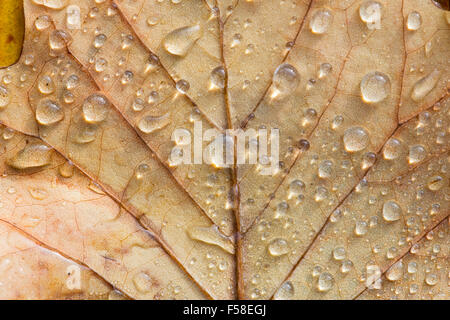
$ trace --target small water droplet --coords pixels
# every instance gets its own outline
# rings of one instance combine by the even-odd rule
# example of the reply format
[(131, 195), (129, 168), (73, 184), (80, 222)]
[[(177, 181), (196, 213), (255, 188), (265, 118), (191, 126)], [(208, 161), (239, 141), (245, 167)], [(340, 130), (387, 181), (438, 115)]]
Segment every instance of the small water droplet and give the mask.
[(331, 64), (327, 63), (322, 63), (320, 66), (318, 73), (318, 78), (321, 79), (327, 76), (332, 70), (332, 68)]
[(293, 297), (294, 293), (294, 287), (291, 281), (288, 281), (284, 282), (275, 294), (274, 296), (274, 300), (287, 300)]
[(333, 276), (329, 273), (327, 272), (323, 272), (319, 277), (317, 287), (319, 291), (324, 292), (331, 290), (334, 285), (334, 280)]
[(397, 158), (400, 154), (400, 149), (401, 145), (400, 141), (394, 138), (390, 138), (386, 143), (383, 150), (383, 157), (387, 160), (392, 160)]
[(271, 255), (276, 257), (280, 256), (285, 255), (289, 252), (289, 249), (287, 241), (283, 239), (279, 238), (278, 238), (271, 241), (268, 246), (268, 250)]
[(190, 86), (189, 82), (183, 79), (182, 79), (176, 82), (176, 88), (180, 94), (186, 94), (190, 88)]
[(408, 160), (410, 164), (415, 164), (419, 163), (425, 159), (427, 155), (427, 152), (424, 146), (420, 145), (411, 145), (409, 149), (409, 153)]
[(202, 242), (218, 246), (230, 254), (234, 254), (235, 250), (234, 246), (230, 239), (224, 235), (220, 232), (218, 226), (214, 225), (209, 226), (211, 227), (196, 227), (189, 230), (188, 233), (191, 238)]
[(223, 89), (225, 85), (225, 81), (226, 75), (224, 68), (220, 66), (212, 70), (210, 77), (210, 90), (217, 89)]
[(359, 9), (359, 14), (361, 19), (366, 25), (369, 30), (379, 29), (381, 28), (381, 24), (382, 6), (379, 2), (373, 1), (364, 1), (366, 2), (362, 3)]
[(2, 109), (6, 107), (10, 102), (10, 97), (8, 89), (5, 86), (1, 85), (0, 86), (0, 109)]
[(48, 15), (42, 15), (37, 18), (36, 17), (35, 24), (35, 28), (39, 31), (41, 31), (47, 29), (50, 25), (50, 21), (51, 21)]
[(38, 88), (41, 93), (46, 94), (54, 93), (55, 87), (54, 83), (51, 77), (47, 75), (45, 75), (41, 77), (38, 82)]

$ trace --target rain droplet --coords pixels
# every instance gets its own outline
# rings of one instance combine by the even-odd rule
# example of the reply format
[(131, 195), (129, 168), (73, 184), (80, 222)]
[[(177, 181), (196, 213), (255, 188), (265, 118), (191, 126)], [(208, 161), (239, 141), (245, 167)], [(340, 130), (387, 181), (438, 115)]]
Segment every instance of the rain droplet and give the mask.
[(59, 172), (61, 176), (65, 178), (69, 178), (73, 176), (74, 172), (74, 166), (71, 161), (66, 161), (64, 164), (59, 167)]
[(293, 282), (287, 281), (285, 282), (284, 282), (274, 296), (274, 300), (287, 300), (293, 297), (294, 293), (294, 287), (292, 283)]
[(421, 145), (412, 145), (414, 146), (410, 146), (408, 160), (410, 164), (416, 164), (422, 161), (426, 158), (427, 153), (425, 148)]
[(35, 168), (42, 167), (49, 164), (51, 160), (52, 148), (48, 146), (41, 143), (35, 142), (37, 143), (31, 143), (27, 145), (10, 159), (8, 159), (7, 164), (13, 168), (21, 170), (31, 168)]
[(317, 34), (322, 34), (326, 32), (331, 24), (333, 20), (333, 16), (331, 11), (327, 9), (323, 8), (321, 8), (314, 13), (310, 21), (309, 26), (312, 33)]
[(392, 200), (388, 200), (390, 201), (387, 201), (383, 204), (382, 213), (384, 220), (391, 222), (399, 220), (401, 218), (402, 210), (398, 203)]
[(37, 104), (35, 116), (37, 121), (42, 125), (49, 125), (54, 124), (61, 121), (64, 117), (64, 113), (62, 109), (55, 101), (48, 99), (43, 99)]
[(32, 1), (36, 4), (42, 5), (49, 8), (56, 9), (60, 9), (64, 8), (67, 4), (67, 0), (34, 0)]
[(49, 39), (49, 44), (51, 49), (56, 50), (61, 50), (65, 48), (67, 42), (68, 43), (69, 42), (71, 38), (69, 34), (62, 30), (55, 30), (50, 34)]
[(369, 30), (380, 29), (381, 27), (381, 16), (382, 6), (379, 2), (373, 1), (366, 1), (360, 6), (359, 10), (359, 14), (361, 19), (367, 26)]
[(225, 85), (225, 81), (226, 75), (224, 68), (220, 66), (212, 70), (210, 77), (210, 90), (216, 89), (223, 89)]
[(5, 86), (1, 85), (0, 86), (0, 109), (2, 109), (6, 107), (10, 102), (10, 98), (8, 90)]
[(318, 174), (320, 178), (327, 179), (333, 176), (334, 172), (333, 167), (333, 163), (329, 160), (325, 160), (321, 162), (318, 167)]
[(170, 123), (170, 119), (168, 114), (165, 114), (161, 116), (154, 116), (148, 115), (143, 117), (138, 123), (138, 128), (144, 133), (148, 134), (154, 132), (163, 128), (169, 124)]
[(190, 88), (190, 86), (189, 82), (183, 79), (182, 79), (176, 82), (176, 88), (180, 94), (186, 94)]
[(367, 222), (363, 221), (357, 221), (355, 225), (355, 234), (358, 236), (362, 236), (366, 234), (368, 230), (368, 226)]
[(403, 265), (402, 261), (400, 261), (396, 263), (386, 272), (386, 278), (391, 281), (397, 281), (401, 279), (403, 275)]
[(431, 72), (431, 73), (417, 81), (414, 86), (411, 94), (411, 98), (416, 102), (421, 100), (427, 95), (431, 92), (431, 91), (436, 85), (440, 77), (441, 72), (436, 69)]
[(276, 257), (284, 255), (288, 253), (289, 251), (289, 249), (287, 241), (283, 239), (279, 238), (278, 238), (271, 241), (268, 246), (268, 250), (271, 255)]
[(143, 272), (138, 272), (133, 278), (133, 282), (137, 290), (142, 293), (146, 293), (150, 291), (151, 287), (153, 286), (152, 282), (153, 282), (149, 275)]
[(102, 34), (98, 34), (94, 39), (94, 47), (97, 48), (101, 48), (103, 46), (107, 39), (106, 35)]
[(67, 7), (66, 12), (66, 25), (68, 29), (80, 29), (81, 27), (81, 14), (79, 6), (75, 5), (71, 5)]
[(189, 230), (188, 233), (191, 238), (202, 242), (218, 246), (230, 254), (234, 254), (234, 246), (231, 240), (220, 232), (217, 225), (212, 225), (209, 227), (196, 227)]
[(397, 158), (400, 154), (400, 149), (401, 145), (400, 141), (394, 138), (390, 138), (386, 143), (383, 150), (383, 157), (387, 160), (392, 160)]
[(195, 25), (193, 26), (188, 26), (176, 29), (166, 35), (162, 42), (163, 45), (166, 51), (174, 55), (179, 56), (185, 56), (190, 49), (194, 44), (202, 35), (202, 31), (200, 25)]
[(391, 84), (389, 78), (386, 74), (377, 71), (366, 74), (362, 79), (360, 86), (362, 100), (367, 103), (375, 103), (383, 101), (390, 93), (391, 88)]
[(418, 30), (420, 27), (422, 23), (422, 19), (420, 13), (416, 11), (411, 11), (413, 12), (410, 12), (407, 18), (407, 26), (408, 30), (413, 31)]
[(51, 77), (47, 75), (45, 75), (41, 77), (38, 82), (38, 88), (41, 93), (46, 94), (54, 93), (55, 87), (54, 83)]
[(330, 290), (334, 285), (334, 280), (333, 276), (329, 273), (328, 272), (324, 272), (319, 276), (318, 283), (317, 287), (319, 291), (324, 292), (326, 292)]
[(339, 261), (345, 259), (346, 255), (346, 251), (344, 247), (336, 247), (333, 251), (333, 257), (334, 259)]
[(36, 18), (35, 22), (35, 26), (38, 31), (41, 31), (47, 29), (50, 25), (50, 19), (48, 15), (42, 15), (37, 18)]
[(108, 115), (110, 104), (107, 98), (100, 94), (94, 93), (87, 97), (84, 101), (82, 108), (84, 118), (86, 122), (93, 123), (98, 123), (104, 121)]
[(447, 185), (447, 179), (444, 177), (437, 175), (436, 175), (429, 178), (428, 183), (428, 188), (432, 191), (437, 191), (441, 189)]
[(426, 275), (425, 280), (426, 284), (430, 286), (434, 286), (435, 285), (438, 283), (438, 277), (437, 275), (433, 273), (430, 273)]
[(322, 63), (320, 66), (318, 73), (318, 78), (321, 79), (327, 76), (332, 70), (332, 68), (331, 64), (327, 63)]
[(273, 90), (270, 98), (275, 98), (279, 96), (283, 97), (293, 92), (298, 86), (300, 82), (300, 75), (295, 67), (287, 63), (282, 63), (275, 71), (273, 77)]
[(343, 140), (345, 148), (348, 152), (355, 152), (360, 151), (366, 148), (369, 142), (369, 136), (367, 132), (364, 128), (358, 127), (352, 127), (347, 129), (344, 133)]

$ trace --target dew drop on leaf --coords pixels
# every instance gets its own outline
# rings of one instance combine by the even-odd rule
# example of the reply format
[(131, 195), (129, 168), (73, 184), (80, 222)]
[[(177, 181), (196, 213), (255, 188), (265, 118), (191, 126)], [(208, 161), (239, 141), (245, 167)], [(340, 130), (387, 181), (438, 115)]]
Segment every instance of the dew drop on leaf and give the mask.
[(362, 150), (366, 148), (369, 142), (369, 136), (367, 132), (364, 128), (358, 127), (352, 127), (347, 129), (344, 133), (343, 139), (345, 148), (348, 152), (357, 152)]
[(163, 46), (168, 53), (178, 56), (185, 56), (198, 39), (202, 36), (202, 30), (199, 24), (193, 26), (188, 26), (176, 29), (171, 32), (164, 37), (163, 42)]
[(51, 125), (61, 121), (64, 117), (64, 113), (62, 109), (58, 103), (52, 100), (48, 99), (43, 99), (39, 101), (39, 102), (36, 108), (36, 120), (42, 125)]
[(371, 72), (367, 74), (363, 77), (360, 85), (361, 95), (364, 102), (369, 103), (376, 103), (384, 100), (389, 95), (391, 88), (391, 84), (389, 78), (386, 74), (376, 71), (375, 72)]
[(323, 8), (321, 8), (314, 13), (310, 21), (309, 26), (310, 29), (312, 33), (317, 34), (323, 34), (327, 31), (331, 24), (333, 20), (333, 16), (331, 10)]
[(97, 123), (101, 122), (105, 120), (108, 114), (110, 108), (110, 104), (107, 98), (101, 94), (96, 93), (89, 96), (84, 100), (82, 108), (83, 116), (86, 122), (91, 123)]

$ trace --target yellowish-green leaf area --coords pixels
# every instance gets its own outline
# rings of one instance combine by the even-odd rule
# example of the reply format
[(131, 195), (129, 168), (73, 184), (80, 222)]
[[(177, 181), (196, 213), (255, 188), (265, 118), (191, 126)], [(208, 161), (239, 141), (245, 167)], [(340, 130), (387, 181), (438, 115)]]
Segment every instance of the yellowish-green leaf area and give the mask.
[[(0, 14), (0, 43), (0, 89), (0, 298), (7, 299), (448, 299), (448, 265), (450, 194), (450, 154), (449, 42), (450, 14), (429, 1), (415, 0), (205, 0), (24, 0), (25, 34), (17, 33), (7, 46), (9, 30), (21, 23), (21, 1), (7, 1)], [(269, 157), (252, 164), (217, 162), (186, 164), (176, 160), (178, 154), (196, 156), (188, 141), (174, 135), (175, 130), (193, 136), (198, 126), (225, 134), (225, 129), (279, 129), (279, 159), (270, 153), (275, 142), (269, 144)], [(206, 150), (211, 142), (203, 140), (200, 144)], [(255, 140), (247, 145), (263, 146)], [(267, 159), (278, 162), (268, 167)]]
[(0, 9), (0, 48), (1, 46), (0, 55), (0, 68), (11, 65), (19, 59), (21, 53), (24, 34), (24, 14), (22, 1), (14, 0), (3, 0)]

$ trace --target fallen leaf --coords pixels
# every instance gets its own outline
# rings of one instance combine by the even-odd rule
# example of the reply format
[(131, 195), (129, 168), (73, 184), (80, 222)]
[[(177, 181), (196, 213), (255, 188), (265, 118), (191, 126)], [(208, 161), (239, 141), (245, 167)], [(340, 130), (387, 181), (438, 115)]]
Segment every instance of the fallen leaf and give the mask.
[[(19, 61), (0, 71), (1, 172), (0, 221), (0, 276), (1, 298), (20, 299), (448, 299), (449, 152), (449, 14), (429, 1), (233, 1), (182, 1), (105, 0), (55, 1), (25, 0), (25, 37)], [(210, 163), (180, 162), (175, 156), (196, 156), (190, 148), (198, 128), (225, 134), (228, 128), (257, 133), (260, 129), (279, 130), (279, 158), (275, 139), (266, 146), (273, 154), (254, 163), (239, 163), (239, 153), (224, 165), (212, 156)], [(237, 139), (223, 134), (226, 149), (236, 150)], [(212, 140), (203, 139), (198, 146), (209, 153)], [(249, 138), (248, 145), (264, 148), (262, 140)], [(9, 65), (18, 59), (1, 57), (1, 64)], [(20, 1), (8, 1), (20, 14)], [(13, 58), (21, 52), (15, 46)]]

